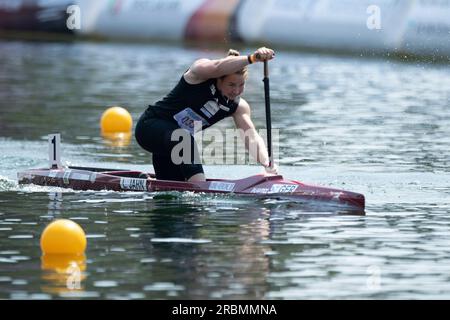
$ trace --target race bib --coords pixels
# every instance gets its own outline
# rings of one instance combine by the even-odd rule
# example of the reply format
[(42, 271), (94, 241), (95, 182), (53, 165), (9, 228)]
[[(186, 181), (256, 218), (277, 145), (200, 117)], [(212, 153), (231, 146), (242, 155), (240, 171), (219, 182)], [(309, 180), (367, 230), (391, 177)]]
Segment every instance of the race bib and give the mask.
[(177, 122), (181, 129), (182, 128), (188, 130), (192, 135), (199, 131), (205, 126), (209, 126), (209, 123), (202, 117), (195, 112), (190, 108), (186, 108), (173, 116), (174, 118)]

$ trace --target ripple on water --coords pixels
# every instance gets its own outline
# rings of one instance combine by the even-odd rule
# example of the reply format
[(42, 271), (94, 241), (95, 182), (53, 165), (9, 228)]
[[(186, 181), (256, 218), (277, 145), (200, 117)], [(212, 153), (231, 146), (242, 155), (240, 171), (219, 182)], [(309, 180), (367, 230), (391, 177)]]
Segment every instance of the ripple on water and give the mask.
[(156, 282), (154, 283), (149, 285), (145, 285), (143, 288), (144, 291), (182, 291), (186, 289), (183, 286), (168, 282)]
[(7, 237), (10, 239), (30, 239), (34, 237), (34, 235), (11, 235)]
[(94, 281), (93, 285), (95, 286), (93, 287), (106, 288), (117, 287), (118, 285), (119, 284), (115, 281), (109, 280), (103, 280), (101, 281)]
[(196, 244), (202, 244), (211, 243), (212, 241), (208, 239), (199, 239), (179, 238), (153, 238), (152, 237), (151, 242), (160, 243), (177, 243)]

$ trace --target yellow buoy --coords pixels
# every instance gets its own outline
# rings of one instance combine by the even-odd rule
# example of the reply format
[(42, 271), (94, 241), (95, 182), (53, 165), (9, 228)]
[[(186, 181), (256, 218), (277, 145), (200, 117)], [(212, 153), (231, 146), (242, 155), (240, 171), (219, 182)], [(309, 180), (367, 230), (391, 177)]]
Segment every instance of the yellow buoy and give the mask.
[(47, 226), (42, 234), (40, 241), (41, 247), (44, 254), (83, 254), (86, 248), (87, 241), (86, 240), (86, 236), (82, 228), (76, 223), (70, 220), (64, 219), (60, 219), (54, 221)]
[(100, 123), (102, 133), (111, 133), (126, 132), (130, 132), (132, 128), (132, 118), (129, 112), (125, 108), (114, 106), (116, 107), (111, 107), (106, 110), (102, 115)]

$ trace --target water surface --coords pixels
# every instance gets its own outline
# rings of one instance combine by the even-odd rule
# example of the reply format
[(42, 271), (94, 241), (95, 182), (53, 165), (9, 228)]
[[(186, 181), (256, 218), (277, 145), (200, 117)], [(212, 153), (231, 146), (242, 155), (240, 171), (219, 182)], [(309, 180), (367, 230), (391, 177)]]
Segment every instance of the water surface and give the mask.
[[(352, 215), (340, 210), (283, 201), (246, 199), (230, 196), (210, 196), (187, 193), (163, 193), (74, 192), (70, 190), (17, 185), (16, 175), (19, 170), (47, 166), (47, 133), (62, 133), (63, 160), (66, 164), (122, 168), (152, 171), (150, 157), (132, 139), (129, 145), (117, 146), (101, 138), (98, 125), (101, 114), (108, 106), (119, 105), (128, 109), (136, 121), (142, 111), (172, 88), (183, 72), (197, 57), (220, 57), (221, 51), (155, 44), (73, 43), (39, 43), (13, 41), (0, 43), (0, 299), (114, 298), (141, 299), (374, 299), (448, 299), (450, 295), (449, 203), (450, 115), (449, 101), (450, 71), (448, 66), (278, 51), (276, 59), (270, 63), (273, 126), (280, 129), (279, 160), (282, 174), (287, 178), (364, 193), (366, 197), (365, 216)], [(69, 218), (80, 224), (88, 235), (88, 246), (82, 266), (81, 289), (68, 289), (67, 275), (45, 267), (49, 262), (41, 259), (39, 238), (46, 225), (55, 218)], [(252, 65), (244, 97), (252, 105), (252, 116), (257, 127), (264, 128), (262, 65)], [(239, 178), (260, 172), (260, 167), (247, 165), (225, 166), (205, 166), (206, 175), (213, 177)], [(217, 127), (223, 129), (234, 127), (232, 121), (226, 120)]]

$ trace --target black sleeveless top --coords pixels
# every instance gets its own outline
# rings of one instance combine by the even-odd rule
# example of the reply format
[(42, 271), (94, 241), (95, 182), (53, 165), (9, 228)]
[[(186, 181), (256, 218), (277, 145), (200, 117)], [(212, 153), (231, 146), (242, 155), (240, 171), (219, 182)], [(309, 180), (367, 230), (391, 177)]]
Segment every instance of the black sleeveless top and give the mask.
[(202, 83), (193, 85), (186, 82), (183, 75), (178, 83), (171, 92), (161, 100), (152, 105), (147, 108), (147, 112), (160, 118), (176, 122), (180, 127), (188, 130), (192, 134), (196, 132), (207, 128), (228, 116), (231, 116), (237, 109), (239, 102), (239, 98), (232, 100), (228, 100), (224, 98), (216, 86), (216, 79), (210, 79)]

